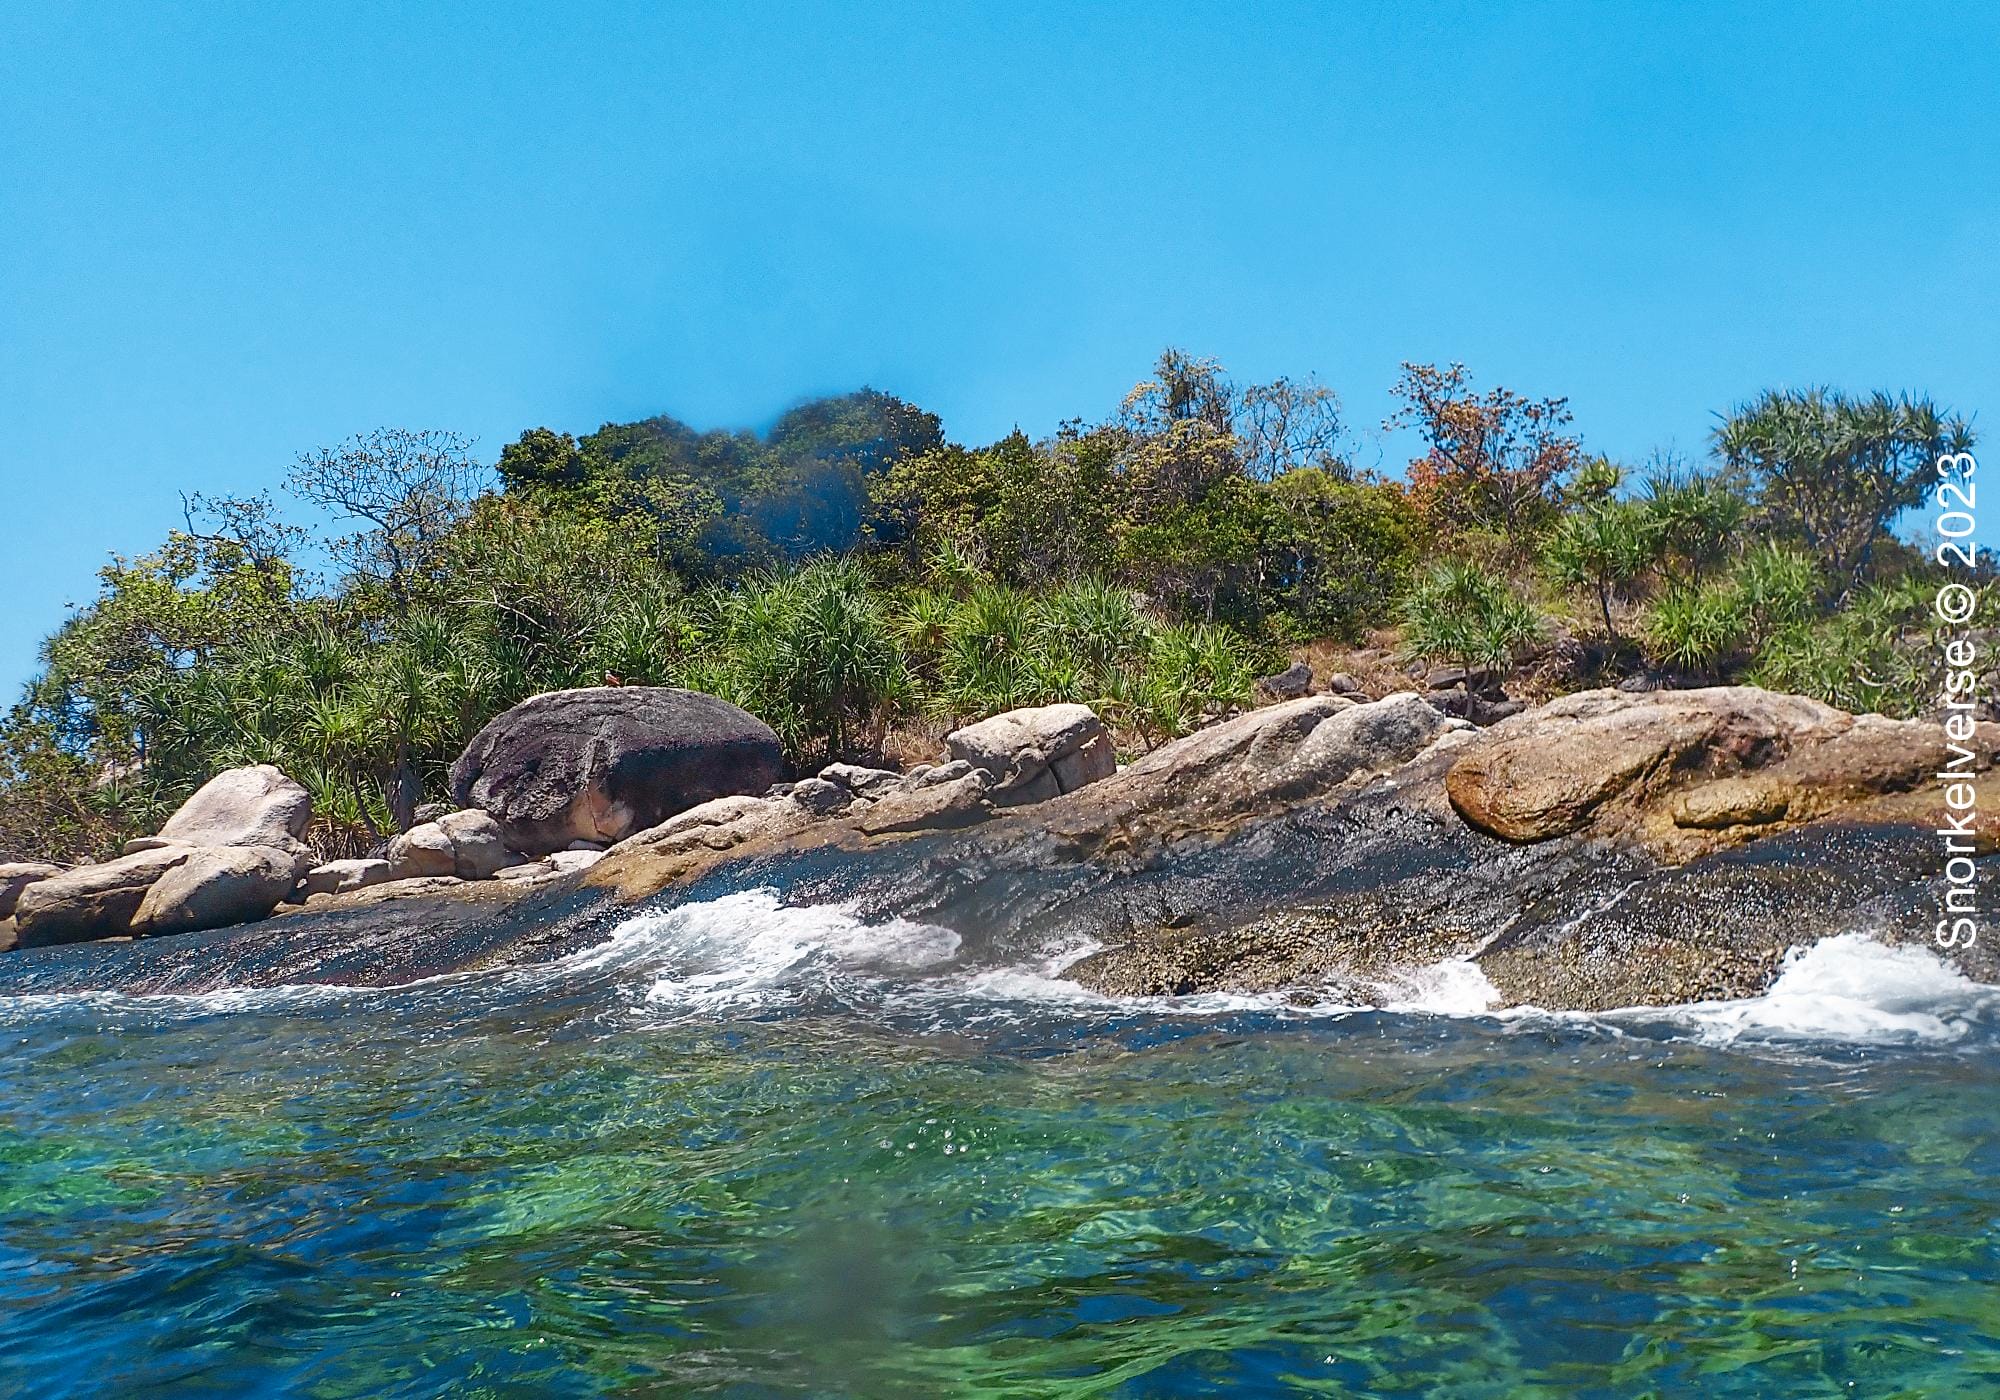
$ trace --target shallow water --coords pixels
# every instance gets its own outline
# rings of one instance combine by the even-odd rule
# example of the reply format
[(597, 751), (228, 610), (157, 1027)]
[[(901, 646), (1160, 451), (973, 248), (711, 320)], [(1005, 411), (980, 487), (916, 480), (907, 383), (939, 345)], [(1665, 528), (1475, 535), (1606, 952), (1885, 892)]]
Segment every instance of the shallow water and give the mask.
[(751, 892), (629, 921), (610, 942), (547, 966), (362, 992), (318, 987), (142, 999), (102, 993), (0, 999), (0, 1393), (13, 1394), (1148, 1396), (1992, 1395), (2000, 1392), (2000, 993), (1850, 934), (1800, 953), (1770, 995), (1751, 1002), (1601, 1016), (1492, 1015), (1476, 969), (1444, 964), (1387, 991), (1397, 1011), (1290, 1008), (1273, 998), (1114, 1003), (1049, 978), (1081, 947), (996, 958), (921, 923), (875, 924)]

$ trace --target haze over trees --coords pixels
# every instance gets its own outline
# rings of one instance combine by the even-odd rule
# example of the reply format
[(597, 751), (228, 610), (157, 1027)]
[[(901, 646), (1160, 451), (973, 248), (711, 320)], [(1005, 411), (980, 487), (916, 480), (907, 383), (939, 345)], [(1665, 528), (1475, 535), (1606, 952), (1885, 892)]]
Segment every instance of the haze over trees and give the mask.
[(48, 638), (41, 673), (0, 725), (0, 857), (105, 855), (224, 765), (274, 761), (313, 789), (322, 849), (350, 854), (407, 825), (478, 725), (528, 694), (605, 680), (686, 685), (738, 702), (775, 726), (798, 764), (923, 751), (949, 724), (1023, 704), (1077, 699), (1098, 708), (1130, 752), (1254, 702), (1254, 681), (1309, 645), (1322, 657), (1362, 643), (1405, 664), (1520, 670), (1516, 688), (1541, 695), (1649, 671), (1662, 681), (1756, 680), (1858, 709), (1915, 710), (1931, 697), (1927, 591), (1935, 570), (1890, 531), (1921, 495), (1934, 455), (1971, 444), (1969, 424), (1925, 399), (1772, 390), (1719, 417), (1711, 462), (1620, 465), (1588, 453), (1565, 400), (1479, 385), (1464, 366), (1403, 365), (1388, 426), (1411, 429), (1422, 447), (1399, 479), (1358, 469), (1359, 434), (1333, 391), (1309, 378), (1241, 383), (1212, 361), (1171, 349), (1101, 422), (1071, 421), (982, 445), (949, 441), (937, 416), (875, 389), (797, 405), (761, 433), (698, 430), (665, 415), (577, 436), (533, 427), (485, 463), (455, 434), (385, 428), (300, 455), (277, 498), (189, 498), (185, 523), (152, 552), (106, 565), (97, 597)]

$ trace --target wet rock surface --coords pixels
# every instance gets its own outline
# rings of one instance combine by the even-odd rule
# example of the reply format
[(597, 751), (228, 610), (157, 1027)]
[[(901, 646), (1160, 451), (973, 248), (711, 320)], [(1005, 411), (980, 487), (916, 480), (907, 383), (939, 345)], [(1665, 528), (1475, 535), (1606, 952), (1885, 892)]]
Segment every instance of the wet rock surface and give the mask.
[[(61, 962), (70, 985), (219, 985), (276, 980), (400, 981), (446, 969), (528, 964), (589, 944), (630, 911), (770, 885), (796, 903), (847, 902), (862, 916), (937, 922), (960, 934), (967, 958), (1014, 964), (1094, 944), (1062, 973), (1096, 990), (1123, 996), (1278, 990), (1298, 999), (1393, 1004), (1419, 969), (1453, 959), (1475, 963), (1506, 1003), (1586, 1010), (1751, 995), (1768, 987), (1786, 951), (1844, 931), (1927, 945), (1943, 885), (1938, 796), (1922, 780), (1938, 759), (1934, 728), (1861, 717), (1740, 688), (1726, 692), (1594, 692), (1476, 731), (1411, 693), (1364, 705), (1324, 694), (1258, 709), (1163, 747), (1110, 777), (1039, 804), (995, 810), (987, 772), (962, 761), (905, 774), (831, 767), (815, 781), (841, 792), (720, 797), (616, 846), (586, 872), (505, 881), (407, 880), (313, 900), (311, 908), (247, 929), (198, 936), (205, 952), (167, 955), (144, 944), (11, 955), (0, 966), (0, 987)], [(1951, 959), (1976, 980), (2000, 982), (2000, 958), (1980, 947)], [(1975, 781), (1983, 809), (2000, 812), (2000, 783), (1983, 771)]]

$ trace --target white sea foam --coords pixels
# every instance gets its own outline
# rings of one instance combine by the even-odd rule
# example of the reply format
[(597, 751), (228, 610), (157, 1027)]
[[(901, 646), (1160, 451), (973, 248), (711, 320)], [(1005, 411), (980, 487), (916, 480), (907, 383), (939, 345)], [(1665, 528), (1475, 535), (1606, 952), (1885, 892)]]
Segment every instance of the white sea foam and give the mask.
[(758, 889), (628, 918), (600, 943), (546, 963), (510, 969), (454, 973), (388, 988), (298, 985), (179, 994), (61, 993), (0, 996), (0, 1024), (79, 1014), (101, 1027), (228, 1014), (310, 1014), (329, 1005), (407, 1009), (416, 998), (448, 1012), (470, 991), (484, 1007), (597, 988), (657, 1014), (748, 1014), (819, 1002), (926, 1012), (946, 1023), (1025, 1014), (1215, 1016), (1254, 1012), (1315, 1020), (1364, 1012), (1594, 1023), (1619, 1032), (1652, 1025), (1708, 1043), (1810, 1041), (1876, 1044), (1941, 1044), (1961, 1040), (1976, 1026), (2000, 1025), (2000, 988), (1973, 982), (1922, 947), (1890, 947), (1861, 934), (1841, 934), (1790, 954), (1772, 988), (1760, 997), (1668, 1007), (1635, 1007), (1594, 1015), (1498, 1007), (1502, 997), (1474, 961), (1448, 960), (1382, 980), (1365, 1007), (1327, 996), (1302, 1006), (1295, 990), (1122, 999), (1093, 991), (1064, 976), (1074, 963), (1099, 948), (1094, 942), (1053, 943), (1008, 965), (964, 963), (960, 936), (945, 927), (902, 919), (868, 922), (848, 905), (786, 906), (774, 890)]
[(1471, 961), (1456, 959), (1433, 964), (1385, 981), (1377, 987), (1384, 996), (1384, 1011), (1463, 1016), (1490, 1014), (1503, 998), (1481, 968)]
[(1965, 1037), (1975, 1024), (2000, 1012), (2000, 987), (1974, 982), (1923, 947), (1891, 947), (1861, 933), (1845, 933), (1790, 952), (1773, 987), (1759, 997), (1611, 1013), (1610, 1020), (1648, 1015), (1685, 1025), (1705, 1042), (1812, 1040), (1883, 1044), (1948, 1043)]
[(835, 991), (855, 981), (879, 981), (949, 961), (959, 950), (959, 935), (945, 928), (898, 919), (869, 925), (843, 905), (785, 906), (772, 891), (758, 889), (646, 916), (620, 927), (620, 937), (641, 942), (659, 965), (646, 997), (652, 1003), (706, 1009), (762, 1004), (813, 991)]

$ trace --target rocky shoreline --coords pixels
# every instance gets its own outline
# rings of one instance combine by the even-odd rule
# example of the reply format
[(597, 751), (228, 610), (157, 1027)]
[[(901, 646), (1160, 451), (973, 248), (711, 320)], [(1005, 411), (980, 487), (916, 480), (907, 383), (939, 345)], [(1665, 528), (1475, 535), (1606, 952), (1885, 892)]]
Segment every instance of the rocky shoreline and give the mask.
[[(1105, 994), (1282, 991), (1303, 1000), (1388, 1001), (1413, 970), (1451, 959), (1475, 962), (1506, 1003), (1581, 1010), (1751, 995), (1768, 987), (1787, 949), (1852, 930), (1892, 943), (1928, 943), (1942, 878), (1935, 725), (1848, 714), (1800, 697), (1729, 688), (1571, 695), (1476, 728), (1408, 692), (1373, 701), (1313, 693), (1231, 717), (1118, 768), (1102, 724), (1082, 705), (1016, 711), (953, 733), (943, 762), (902, 772), (837, 764), (796, 782), (729, 792), (732, 772), (767, 778), (760, 735), (744, 730), (728, 760), (690, 741), (667, 763), (629, 723), (615, 746), (574, 714), (623, 715), (667, 699), (582, 691), (531, 713), (572, 717), (482, 745), (477, 806), (420, 824), (365, 873), (298, 869), (291, 795), (266, 772), (221, 776), (259, 799), (225, 821), (207, 788), (151, 844), (103, 867), (22, 877), (0, 866), (0, 897), (33, 943), (64, 894), (136, 944), (25, 949), (0, 959), (0, 987), (169, 989), (288, 980), (387, 983), (440, 972), (542, 961), (600, 938), (629, 910), (767, 884), (798, 900), (846, 900), (866, 914), (940, 921), (980, 948), (1096, 947), (1063, 974)], [(1973, 979), (2000, 982), (2000, 959), (1978, 947), (1952, 958)], [(535, 801), (509, 803), (505, 753), (538, 784)], [(231, 928), (217, 914), (263, 901), (283, 916)], [(2000, 811), (1989, 766), (1972, 776), (1984, 813)], [(159, 938), (178, 919), (210, 930)], [(1991, 823), (1977, 830), (1982, 856), (1996, 846)], [(716, 712), (710, 732), (740, 723)]]

